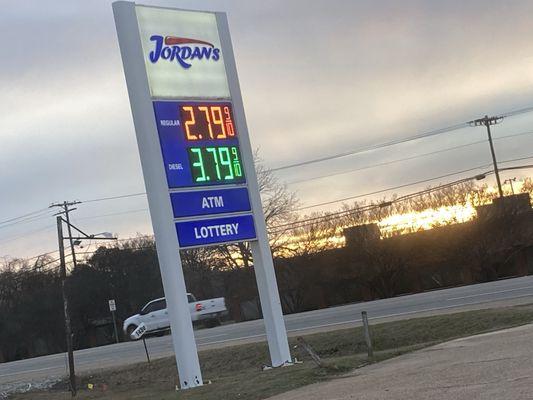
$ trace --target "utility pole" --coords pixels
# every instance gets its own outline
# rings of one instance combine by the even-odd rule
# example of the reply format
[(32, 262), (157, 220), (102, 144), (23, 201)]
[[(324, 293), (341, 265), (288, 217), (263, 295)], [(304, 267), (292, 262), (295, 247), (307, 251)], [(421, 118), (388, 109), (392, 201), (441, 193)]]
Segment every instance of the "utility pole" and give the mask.
[(62, 203), (54, 203), (49, 206), (49, 208), (55, 207), (59, 207), (64, 210), (55, 215), (64, 214), (66, 220), (69, 239), (73, 264), (74, 268), (77, 266), (77, 262), (75, 253), (74, 244), (72, 237), (71, 225), (70, 223), (69, 212), (76, 210), (76, 208), (69, 208), (69, 207), (80, 203), (80, 201), (75, 201), (69, 202), (65, 201)]
[(503, 119), (503, 116), (494, 116), (490, 117), (485, 114), (485, 117), (474, 120), (468, 123), (472, 126), (486, 126), (491, 153), (494, 167), (494, 170), (498, 186), (499, 196), (501, 199), (504, 196), (497, 163), (493, 142), (490, 129), (490, 126), (500, 123)]
[(516, 177), (512, 177), (514, 178), (510, 178), (504, 181), (504, 184), (509, 183), (509, 184), (511, 188), (512, 195), (514, 195), (515, 194), (513, 185), (513, 181), (516, 181)]
[(63, 226), (62, 228), (63, 219), (60, 215), (56, 217), (57, 224), (60, 260), (60, 267), (61, 285), (63, 301), (63, 306), (65, 322), (65, 327), (67, 350), (68, 355), (69, 377), (70, 386), (72, 397), (76, 396), (76, 380), (74, 366), (74, 358), (72, 340), (72, 335), (70, 315), (68, 305), (68, 297), (66, 291), (66, 267), (64, 247)]
[[(75, 210), (68, 207), (80, 203), (79, 201), (75, 202), (68, 202), (64, 201), (63, 203), (54, 203), (49, 207), (59, 207), (64, 209), (56, 215), (60, 261), (60, 272), (65, 324), (65, 329), (69, 371), (69, 381), (72, 397), (75, 397), (77, 392), (75, 370), (71, 322), (68, 301), (68, 295), (66, 285), (66, 279), (67, 275), (64, 243), (64, 239), (68, 239), (70, 244), (74, 266), (76, 266), (76, 262), (74, 248), (74, 240), (90, 239), (91, 240), (117, 240), (110, 235), (102, 238), (95, 237), (95, 235), (89, 235), (70, 223), (69, 212)], [(67, 224), (68, 237), (63, 236), (63, 223)], [(83, 236), (76, 237), (72, 237), (72, 228)], [(60, 214), (65, 214), (65, 220)]]

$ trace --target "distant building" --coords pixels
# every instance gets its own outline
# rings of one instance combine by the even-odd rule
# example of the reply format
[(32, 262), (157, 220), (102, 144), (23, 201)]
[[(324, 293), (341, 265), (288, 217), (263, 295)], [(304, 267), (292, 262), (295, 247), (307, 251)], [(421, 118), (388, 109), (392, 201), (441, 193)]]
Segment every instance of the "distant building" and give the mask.
[[(381, 251), (391, 251), (398, 257), (409, 261), (409, 265), (416, 270), (425, 272), (419, 275), (431, 276), (440, 282), (453, 280), (444, 277), (448, 272), (454, 276), (461, 276), (460, 283), (469, 283), (500, 278), (506, 276), (533, 274), (533, 212), (528, 192), (495, 199), (492, 204), (476, 207), (477, 217), (468, 222), (451, 224), (420, 231), (388, 237), (381, 237), (379, 227), (376, 223), (345, 228), (344, 233), (347, 252), (357, 258), (379, 242)], [(473, 273), (470, 265), (482, 264), (478, 269), (482, 272)], [(480, 278), (484, 270), (488, 271), (493, 275)], [(428, 283), (422, 283), (419, 287), (428, 287)], [(458, 272), (453, 272), (454, 268), (458, 268)], [(456, 257), (457, 261), (449, 261)]]
[[(527, 214), (529, 218), (533, 211), (531, 205), (530, 197), (528, 193), (522, 193), (493, 199), (493, 203), (476, 207), (477, 219), (463, 223), (456, 223), (435, 228), (396, 236), (396, 239), (406, 238), (404, 240), (410, 240), (414, 237), (426, 237), (438, 235), (437, 231), (441, 232), (453, 230), (461, 231), (466, 226), (492, 218), (508, 215)], [(345, 228), (343, 231), (345, 238), (346, 247), (356, 247), (368, 242), (378, 240), (382, 237), (379, 226), (375, 223), (370, 224), (361, 225)]]
[(350, 247), (357, 246), (363, 243), (370, 241), (379, 240), (381, 236), (379, 226), (375, 223), (371, 223), (373, 224), (360, 225), (347, 228), (343, 230), (346, 242), (346, 246)]
[(526, 213), (531, 211), (531, 203), (529, 193), (521, 193), (499, 198), (495, 198), (492, 204), (489, 204), (476, 207), (477, 215), (479, 219), (484, 219), (501, 216), (505, 214), (517, 214)]

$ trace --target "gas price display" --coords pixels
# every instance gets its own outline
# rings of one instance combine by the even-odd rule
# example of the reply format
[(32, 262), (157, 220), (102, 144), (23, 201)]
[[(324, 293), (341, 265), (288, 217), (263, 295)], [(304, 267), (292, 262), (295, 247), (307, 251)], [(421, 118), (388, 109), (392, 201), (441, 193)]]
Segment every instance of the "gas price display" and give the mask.
[(226, 181), (232, 182), (238, 179), (242, 178), (243, 174), (239, 151), (238, 147), (234, 146), (230, 147), (226, 146), (215, 146), (213, 147), (194, 147), (188, 148), (189, 158), (193, 179), (195, 183), (200, 183), (213, 181), (217, 182)]
[(202, 102), (183, 102), (155, 101), (154, 106), (163, 156), (166, 166), (167, 179), (170, 187), (201, 186), (240, 183), (245, 182), (237, 132), (235, 126), (231, 103), (227, 102), (208, 103)]
[(196, 141), (204, 139), (209, 139), (214, 140), (231, 138), (235, 137), (235, 130), (230, 106), (212, 105), (180, 105), (180, 113), (186, 140), (192, 141)]

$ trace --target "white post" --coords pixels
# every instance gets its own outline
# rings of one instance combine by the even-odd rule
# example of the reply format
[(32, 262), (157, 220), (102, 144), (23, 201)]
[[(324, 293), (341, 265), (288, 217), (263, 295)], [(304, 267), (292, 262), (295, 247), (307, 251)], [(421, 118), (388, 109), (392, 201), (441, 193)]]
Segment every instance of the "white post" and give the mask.
[(151, 216), (157, 247), (157, 251), (171, 327), (174, 350), (182, 389), (192, 388), (203, 384), (188, 302), (177, 237), (166, 179), (163, 161), (145, 66), (135, 7), (134, 3), (123, 1), (113, 2), (113, 10), (133, 117)]
[(216, 13), (220, 39), (223, 51), (230, 92), (241, 145), (243, 162), (247, 181), (257, 237), (257, 241), (251, 241), (251, 246), (255, 272), (271, 358), (272, 366), (276, 367), (291, 362), (291, 358), (281, 305), (265, 221), (253, 159), (253, 153), (249, 137), (235, 61), (226, 14), (222, 13)]

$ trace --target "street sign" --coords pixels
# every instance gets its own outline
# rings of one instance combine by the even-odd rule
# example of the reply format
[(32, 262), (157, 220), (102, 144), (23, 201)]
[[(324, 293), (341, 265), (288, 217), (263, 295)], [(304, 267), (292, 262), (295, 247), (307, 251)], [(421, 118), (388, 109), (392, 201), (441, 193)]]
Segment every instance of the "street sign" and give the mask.
[(246, 241), (250, 243), (273, 367), (284, 365), (291, 359), (262, 207), (227, 20), (225, 13), (183, 10), (138, 5), (130, 2), (118, 1), (112, 4), (136, 133), (170, 322), (181, 387), (188, 388), (203, 385), (189, 311), (180, 255), (182, 249)]
[[(246, 182), (243, 154), (239, 141), (239, 131), (235, 122), (233, 106), (231, 101), (208, 101), (195, 99), (184, 101), (153, 101), (154, 112), (174, 218), (188, 217), (245, 211), (251, 211), (248, 189)], [(246, 218), (241, 216), (230, 216), (221, 220), (176, 222), (179, 244), (181, 248), (195, 247), (246, 240), (252, 240), (256, 238), (255, 228), (252, 215)], [(206, 191), (197, 191), (197, 187), (223, 187), (229, 185), (234, 188), (216, 192)], [(194, 49), (207, 49), (211, 46), (206, 46)], [(169, 190), (182, 190), (173, 193)], [(171, 42), (166, 37), (165, 42)]]
[(130, 338), (134, 340), (140, 339), (140, 338), (146, 333), (147, 329), (144, 323), (140, 323), (140, 325), (130, 334)]
[(116, 304), (114, 299), (110, 299), (108, 303), (109, 303), (109, 308), (110, 312), (112, 312), (116, 311)]

